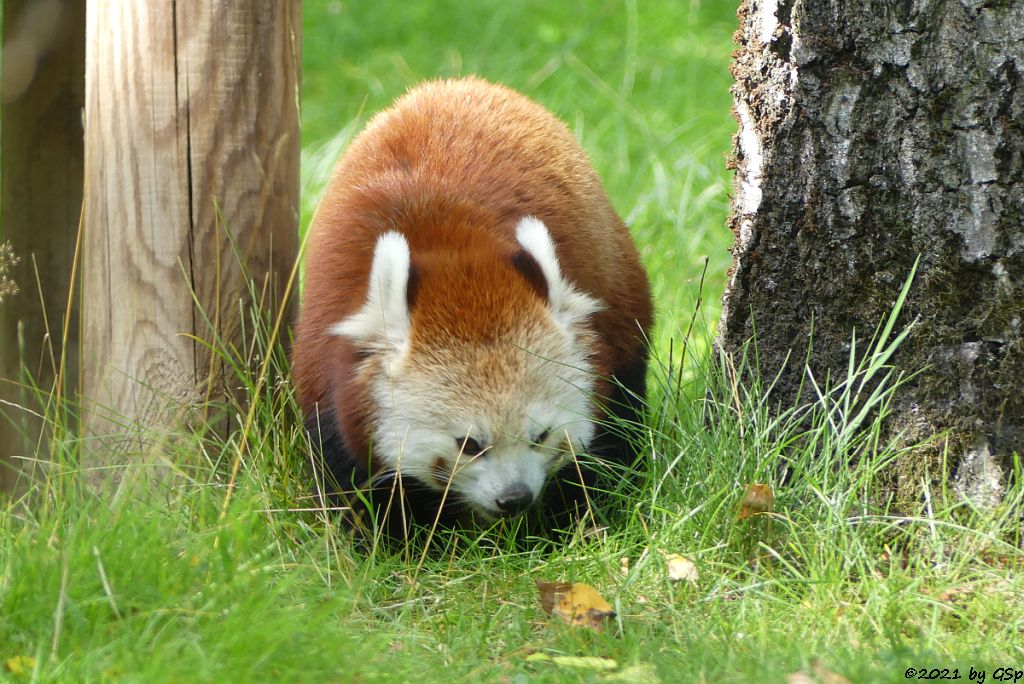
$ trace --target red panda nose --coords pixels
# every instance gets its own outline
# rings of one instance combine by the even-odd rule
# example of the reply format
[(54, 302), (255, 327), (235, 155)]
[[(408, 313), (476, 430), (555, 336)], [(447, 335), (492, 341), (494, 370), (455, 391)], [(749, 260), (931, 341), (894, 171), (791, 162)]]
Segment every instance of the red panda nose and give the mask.
[(510, 516), (518, 514), (525, 510), (533, 503), (534, 497), (531, 491), (524, 484), (517, 484), (512, 486), (495, 499), (495, 503), (500, 511), (504, 514)]

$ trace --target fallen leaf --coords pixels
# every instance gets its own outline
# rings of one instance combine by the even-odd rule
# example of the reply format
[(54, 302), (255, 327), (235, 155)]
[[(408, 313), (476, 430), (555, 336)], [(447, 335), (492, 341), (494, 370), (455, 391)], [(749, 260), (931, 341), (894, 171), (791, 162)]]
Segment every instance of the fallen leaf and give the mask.
[(601, 671), (611, 671), (618, 668), (618, 664), (615, 660), (608, 658), (593, 656), (553, 656), (543, 653), (535, 653), (528, 656), (524, 659), (527, 662), (547, 662), (561, 667)]
[(673, 581), (681, 581), (685, 580), (690, 582), (696, 584), (699, 578), (699, 574), (695, 565), (691, 560), (686, 557), (675, 553), (665, 555), (665, 559), (667, 563), (669, 579)]
[(9, 658), (4, 661), (5, 670), (15, 675), (25, 675), (30, 673), (36, 669), (36, 661), (34, 657), (21, 655)]
[(591, 586), (583, 583), (545, 582), (537, 580), (536, 585), (540, 593), (541, 605), (545, 612), (557, 616), (568, 624), (602, 630), (606, 621), (615, 617), (616, 613), (603, 597)]
[(630, 559), (626, 556), (620, 557), (620, 571), (623, 576), (627, 576), (629, 572), (630, 568)]
[(661, 684), (661, 680), (655, 667), (649, 664), (637, 664), (622, 669), (621, 671), (602, 676), (602, 681), (610, 681), (623, 682), (637, 684)]
[(746, 487), (737, 519), (740, 520), (766, 513), (770, 513), (773, 509), (774, 495), (771, 486), (767, 484), (751, 484)]
[(819, 684), (852, 684), (849, 680), (843, 676), (829, 670), (824, 666), (820, 660), (815, 659), (811, 663), (812, 671)]
[(936, 596), (937, 600), (947, 603), (954, 603), (958, 600), (965, 598), (974, 592), (974, 587), (970, 586), (960, 586), (958, 587), (954, 587), (941, 592)]
[(549, 615), (553, 613), (557, 600), (558, 595), (570, 591), (572, 584), (561, 582), (546, 582), (536, 579), (535, 583), (540, 593), (540, 598), (542, 609)]
[(789, 675), (786, 680), (787, 684), (851, 684), (850, 680), (837, 673), (831, 671), (826, 668), (820, 659), (811, 660), (811, 675), (802, 669)]

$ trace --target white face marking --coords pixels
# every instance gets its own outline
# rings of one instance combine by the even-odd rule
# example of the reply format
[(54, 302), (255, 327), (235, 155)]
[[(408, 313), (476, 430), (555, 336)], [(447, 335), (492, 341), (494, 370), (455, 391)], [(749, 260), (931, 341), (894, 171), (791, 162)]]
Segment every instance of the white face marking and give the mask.
[[(373, 391), (379, 417), (374, 434), (376, 453), (383, 463), (440, 491), (448, 490), (448, 501), (466, 503), (477, 512), (491, 518), (503, 514), (497, 501), (510, 490), (525, 488), (537, 500), (547, 479), (569, 456), (558, 449), (568, 441), (574, 451), (584, 450), (595, 435), (590, 397), (594, 385), (586, 354), (573, 353), (573, 345), (564, 344), (556, 356), (539, 356), (512, 345), (460, 352), (468, 355), (468, 364), (450, 358), (428, 367), (420, 363), (391, 363), (390, 373), (381, 373)], [(484, 449), (480, 455), (465, 453), (460, 442), (468, 435)], [(497, 368), (493, 377), (473, 376), (471, 368)], [(531, 441), (548, 432), (543, 445)]]
[[(591, 396), (595, 386), (590, 358), (593, 336), (586, 320), (603, 306), (599, 300), (578, 290), (563, 278), (550, 234), (543, 222), (528, 216), (517, 224), (516, 238), (540, 265), (548, 286), (548, 306), (538, 303), (536, 311), (497, 342), (474, 344), (445, 341), (426, 349), (410, 349), (410, 317), (406, 295), (410, 257), (406, 238), (395, 232), (381, 236), (376, 246), (366, 303), (358, 313), (331, 327), (330, 333), (346, 336), (365, 349), (375, 352), (360, 370), (371, 378), (374, 454), (386, 466), (447, 494), (448, 501), (462, 503), (488, 518), (502, 515), (498, 500), (516, 489), (538, 498), (546, 480), (569, 456), (558, 449), (565, 445), (578, 452), (586, 448), (595, 434)], [(469, 436), (485, 449), (478, 455), (462, 453), (461, 440)], [(532, 442), (547, 432), (543, 445)]]

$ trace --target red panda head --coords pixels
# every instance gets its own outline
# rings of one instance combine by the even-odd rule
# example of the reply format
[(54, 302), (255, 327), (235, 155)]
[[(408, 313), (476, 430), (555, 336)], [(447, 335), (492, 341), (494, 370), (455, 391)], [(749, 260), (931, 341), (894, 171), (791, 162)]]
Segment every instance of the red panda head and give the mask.
[(598, 300), (578, 290), (563, 277), (550, 235), (543, 222), (528, 216), (517, 224), (518, 252), (496, 245), (412, 255), (406, 237), (394, 231), (381, 235), (376, 242), (365, 304), (358, 312), (332, 326), (330, 332), (349, 339), (366, 357), (357, 373), (368, 388), (374, 461), (380, 466), (418, 480), (488, 518), (519, 513), (537, 499), (548, 476), (559, 469), (567, 455), (584, 448), (594, 436), (592, 397), (594, 382), (591, 360), (593, 337), (587, 319), (602, 306)]

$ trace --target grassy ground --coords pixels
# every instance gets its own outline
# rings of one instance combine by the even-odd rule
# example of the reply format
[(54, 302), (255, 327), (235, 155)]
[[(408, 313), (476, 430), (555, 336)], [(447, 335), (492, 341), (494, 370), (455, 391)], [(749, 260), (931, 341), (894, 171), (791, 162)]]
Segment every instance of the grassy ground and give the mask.
[[(304, 121), (306, 215), (339, 149), (367, 117), (422, 77), (475, 72), (529, 92), (569, 122), (593, 157), (618, 209), (632, 224), (655, 287), (661, 318), (652, 388), (647, 472), (605, 531), (560, 544), (514, 544), (512, 528), (436, 536), (431, 549), (358, 549), (332, 519), (304, 510), (303, 441), (288, 391), (258, 392), (253, 429), (222, 439), (179, 433), (164, 441), (167, 462), (184, 462), (158, 497), (127, 486), (105, 497), (84, 493), (74, 465), (61, 465), (35, 490), (31, 510), (15, 502), (0, 510), (0, 681), (426, 681), (782, 682), (799, 670), (821, 681), (905, 681), (908, 668), (968, 679), (972, 667), (995, 679), (1001, 666), (1024, 670), (1024, 618), (1019, 489), (996, 511), (971, 511), (944, 491), (927, 491), (918, 510), (892, 512), (877, 498), (876, 475), (895, 454), (880, 439), (876, 420), (889, 394), (858, 396), (862, 380), (886, 378), (885, 351), (896, 330), (832, 389), (808, 387), (805, 404), (772, 418), (764, 388), (736, 386), (733, 365), (708, 353), (727, 261), (725, 154), (731, 133), (727, 70), (734, 9), (728, 2), (306, 2)], [(591, 583), (619, 614), (602, 633), (562, 626), (541, 611), (535, 579)], [(774, 491), (774, 515), (739, 519), (746, 484), (765, 483)], [(664, 553), (680, 553), (696, 563), (698, 581), (671, 581)], [(689, 334), (705, 258), (710, 259), (704, 301)], [(75, 454), (75, 435), (58, 433), (58, 451)], [(239, 477), (229, 499), (226, 474), (241, 454)], [(279, 351), (270, 387), (288, 372)], [(594, 656), (612, 661), (550, 660), (544, 656)]]

